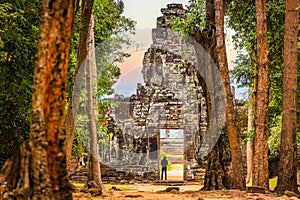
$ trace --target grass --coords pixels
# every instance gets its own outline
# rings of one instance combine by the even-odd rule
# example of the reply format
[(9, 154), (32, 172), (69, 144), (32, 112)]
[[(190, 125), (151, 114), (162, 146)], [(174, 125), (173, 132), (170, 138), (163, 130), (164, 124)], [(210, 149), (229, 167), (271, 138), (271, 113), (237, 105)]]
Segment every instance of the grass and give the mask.
[(160, 160), (162, 160), (165, 155), (167, 158), (167, 159), (175, 157), (177, 158), (181, 157), (183, 160), (184, 156), (185, 155), (181, 155), (169, 154), (167, 153), (162, 150), (160, 150)]
[[(168, 164), (167, 169), (167, 171), (178, 170), (183, 170), (183, 164)], [(162, 168), (160, 165), (160, 170), (161, 172), (161, 168)]]
[(274, 177), (274, 178), (269, 179), (269, 188), (270, 190), (274, 190), (277, 184), (277, 181), (278, 177)]
[(183, 170), (183, 164), (170, 164), (169, 166), (168, 164), (167, 171), (176, 170)]
[[(269, 179), (269, 188), (270, 190), (274, 190), (277, 184), (277, 181), (278, 177), (274, 177), (274, 178)], [(252, 186), (252, 184), (248, 184), (245, 186), (250, 187)]]
[(105, 186), (108, 190), (112, 188), (114, 186), (122, 191), (135, 191), (138, 189), (134, 188), (134, 186), (131, 187), (130, 185), (126, 185), (112, 184), (104, 184)]
[(75, 187), (75, 189), (79, 189), (83, 187), (85, 184), (79, 183), (73, 183), (73, 184)]
[[(276, 177), (269, 179), (269, 188), (270, 190), (274, 190), (277, 184), (278, 178), (279, 177)], [(297, 176), (297, 181), (299, 185), (300, 182), (300, 171), (298, 171)], [(247, 184), (247, 187), (252, 186), (251, 184)]]
[[(269, 179), (269, 186), (270, 190), (274, 190), (277, 184), (278, 177), (274, 177), (274, 178)], [(300, 182), (300, 170), (298, 170), (297, 175), (297, 181), (299, 185)]]

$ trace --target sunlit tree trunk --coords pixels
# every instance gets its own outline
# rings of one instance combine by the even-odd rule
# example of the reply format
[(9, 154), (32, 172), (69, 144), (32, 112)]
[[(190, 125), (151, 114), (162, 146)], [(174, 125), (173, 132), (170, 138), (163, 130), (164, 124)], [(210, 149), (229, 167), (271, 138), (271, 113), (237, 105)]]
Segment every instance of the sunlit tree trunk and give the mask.
[(234, 105), (234, 98), (233, 94), (231, 90), (229, 74), (228, 66), (227, 61), (226, 49), (224, 29), (224, 17), (225, 15), (224, 0), (214, 0), (215, 11), (216, 33), (216, 47), (218, 59), (218, 64), (219, 68), (223, 81), (225, 89), (226, 101), (226, 122), (228, 133), (231, 152), (232, 162), (232, 167), (233, 177), (232, 188), (237, 189), (245, 189), (246, 185), (245, 184), (245, 177), (243, 169), (242, 159), (241, 142), (239, 138), (238, 132), (236, 124)]
[(72, 95), (69, 99), (69, 101), (65, 126), (67, 134), (67, 141), (65, 146), (67, 158), (67, 164), (71, 156), (73, 142), (76, 125), (76, 118), (78, 111), (79, 104), (80, 94), (83, 84), (83, 78), (85, 75), (85, 71), (83, 67), (82, 68), (82, 63), (87, 59), (88, 53), (88, 43), (89, 29), (92, 12), (93, 5), (95, 0), (82, 0), (81, 5), (81, 16), (80, 23), (78, 49), (76, 65), (75, 73), (73, 78), (74, 82), (74, 86), (75, 90), (72, 91)]
[(98, 156), (98, 141), (97, 128), (95, 116), (96, 109), (95, 106), (96, 105), (94, 95), (96, 92), (94, 88), (96, 88), (94, 84), (96, 84), (95, 75), (92, 73), (95, 73), (95, 67), (96, 61), (94, 55), (95, 51), (94, 46), (94, 30), (93, 32), (94, 24), (94, 20), (92, 15), (91, 18), (91, 23), (89, 31), (89, 36), (87, 40), (89, 45), (88, 48), (88, 56), (89, 60), (86, 63), (86, 80), (87, 102), (87, 113), (89, 121), (89, 127), (88, 125), (89, 131), (90, 140), (89, 147), (89, 163), (88, 178), (87, 182), (94, 181), (99, 188), (104, 189), (105, 188), (102, 182), (101, 177), (100, 164)]
[[(247, 142), (247, 172), (246, 183), (248, 184), (252, 184), (253, 168), (254, 145), (253, 138), (249, 138), (249, 139)], [(249, 88), (248, 103), (248, 124), (247, 131), (249, 132), (253, 130), (254, 126), (253, 122), (253, 118), (254, 110), (252, 89)]]
[(36, 62), (34, 70), (34, 82), (32, 98), (32, 112), (30, 136), (30, 144), (32, 156), (31, 168), (32, 178), (32, 194), (31, 199), (41, 199), (45, 200), (50, 199), (56, 200), (63, 199), (72, 199), (72, 194), (70, 185), (68, 179), (66, 165), (66, 157), (64, 149), (64, 145), (66, 137), (64, 126), (67, 82), (67, 74), (70, 45), (72, 34), (72, 28), (74, 16), (74, 0), (44, 0), (43, 5), (43, 12), (41, 18), (40, 32), (39, 41), (37, 49)]
[[(226, 131), (219, 138), (217, 143), (208, 155), (208, 163), (206, 169), (203, 191), (204, 190), (229, 189), (233, 186), (231, 162), (231, 155), (229, 146), (228, 135)], [(198, 30), (194, 37), (197, 42), (205, 49), (215, 63), (218, 63), (217, 50), (216, 51), (215, 19), (215, 15), (214, 0), (206, 0), (206, 28), (203, 30)], [(216, 99), (211, 99), (211, 101), (215, 101), (214, 103), (217, 108), (214, 109), (219, 110), (224, 105), (219, 105), (217, 98), (221, 83), (217, 80), (214, 79), (215, 75), (213, 74), (212, 69), (208, 69), (209, 65), (207, 65), (205, 74), (207, 75), (206, 79), (212, 78), (211, 82), (213, 82), (214, 86), (214, 90), (212, 96), (217, 97)], [(231, 0), (224, 0), (224, 13), (231, 2)], [(208, 116), (210, 116), (210, 105), (208, 102)], [(209, 120), (215, 120), (213, 119), (209, 118)]]
[(269, 92), (269, 73), (270, 75), (269, 58), (268, 59), (269, 52), (268, 47), (267, 28), (266, 5), (265, 0), (256, 0), (256, 42), (257, 56), (256, 60), (255, 93), (255, 115), (254, 122), (255, 126), (254, 151), (254, 161), (253, 182), (253, 186), (258, 187), (262, 187), (268, 190), (269, 188), (268, 155), (268, 114)]
[(288, 190), (299, 193), (297, 186), (297, 143), (296, 139), (297, 129), (297, 77), (298, 33), (298, 27), (299, 11), (297, 8), (299, 5), (299, 0), (286, 0), (286, 16), (285, 20), (284, 41), (284, 57), (283, 80), (283, 102), (282, 125), (281, 141), (280, 150), (280, 157), (278, 175), (278, 183), (276, 189), (277, 191), (282, 193)]

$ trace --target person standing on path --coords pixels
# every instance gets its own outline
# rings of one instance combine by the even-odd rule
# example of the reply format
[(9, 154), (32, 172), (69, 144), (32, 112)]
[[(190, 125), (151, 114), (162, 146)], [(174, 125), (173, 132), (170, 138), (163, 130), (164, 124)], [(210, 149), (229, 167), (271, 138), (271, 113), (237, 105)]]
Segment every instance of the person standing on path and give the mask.
[(164, 156), (163, 160), (161, 160), (162, 171), (161, 176), (161, 180), (163, 180), (163, 174), (165, 174), (165, 180), (167, 180), (167, 168), (168, 162), (166, 158), (166, 156)]

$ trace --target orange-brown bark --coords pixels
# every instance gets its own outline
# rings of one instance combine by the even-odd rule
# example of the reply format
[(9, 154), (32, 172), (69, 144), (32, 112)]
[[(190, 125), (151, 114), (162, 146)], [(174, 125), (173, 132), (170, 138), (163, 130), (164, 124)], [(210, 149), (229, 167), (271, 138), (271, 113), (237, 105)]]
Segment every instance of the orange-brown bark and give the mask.
[[(82, 64), (88, 55), (88, 45), (89, 43), (88, 38), (89, 34), (90, 26), (92, 11), (94, 0), (83, 0), (81, 3), (81, 16), (79, 34), (79, 40), (77, 58), (76, 67), (74, 77), (74, 82), (76, 89), (72, 91), (72, 96), (69, 101), (65, 126), (67, 134), (67, 141), (65, 146), (67, 158), (68, 163), (71, 155), (74, 136), (75, 132), (76, 122), (76, 118), (78, 110), (80, 96), (80, 92), (82, 87), (82, 81), (85, 73), (84, 68)], [(76, 84), (75, 82), (76, 79)]]
[(226, 123), (228, 132), (229, 140), (231, 151), (232, 161), (233, 179), (232, 188), (239, 189), (245, 189), (246, 185), (245, 182), (245, 178), (243, 170), (242, 159), (241, 144), (238, 133), (235, 116), (234, 103), (233, 104), (234, 98), (231, 89), (230, 82), (229, 73), (227, 61), (226, 49), (224, 31), (224, 18), (225, 14), (224, 5), (224, 0), (215, 0), (214, 4), (215, 8), (216, 35), (216, 47), (218, 59), (218, 64), (220, 72), (222, 77), (225, 90), (226, 100)]
[(298, 57), (297, 59), (298, 51), (298, 31), (299, 11), (297, 8), (299, 5), (299, 0), (286, 0), (286, 16), (285, 20), (284, 41), (284, 58), (283, 81), (283, 102), (282, 125), (281, 141), (280, 150), (279, 172), (278, 177), (278, 182), (276, 190), (283, 193), (288, 190), (299, 193), (297, 185), (297, 142), (296, 138), (297, 130), (297, 65)]
[(32, 115), (30, 139), (30, 144), (32, 151), (32, 174), (33, 178), (32, 183), (33, 190), (32, 199), (72, 199), (72, 195), (68, 181), (66, 166), (66, 158), (64, 150), (65, 134), (64, 126), (65, 114), (66, 91), (67, 85), (67, 74), (70, 45), (72, 34), (72, 30), (74, 15), (74, 0), (44, 0), (43, 5), (43, 12), (41, 20), (39, 43), (37, 49), (37, 58), (34, 70), (34, 88), (32, 96)]
[(254, 161), (253, 182), (253, 186), (264, 187), (267, 191), (269, 188), (268, 158), (268, 114), (269, 92), (269, 78), (270, 70), (269, 61), (268, 54), (269, 56), (267, 33), (266, 3), (265, 0), (256, 0), (256, 37), (257, 55), (256, 62), (255, 91), (255, 117), (254, 121), (255, 127), (254, 150)]

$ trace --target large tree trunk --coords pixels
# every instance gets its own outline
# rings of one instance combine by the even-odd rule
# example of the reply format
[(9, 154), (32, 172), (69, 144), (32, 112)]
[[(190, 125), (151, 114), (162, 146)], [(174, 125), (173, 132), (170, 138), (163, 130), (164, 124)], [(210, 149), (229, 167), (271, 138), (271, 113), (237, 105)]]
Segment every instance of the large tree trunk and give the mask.
[(216, 47), (218, 59), (218, 65), (223, 81), (225, 89), (226, 101), (226, 122), (229, 138), (230, 148), (231, 150), (232, 162), (233, 180), (231, 188), (236, 189), (245, 189), (246, 185), (245, 184), (245, 177), (243, 169), (242, 159), (241, 142), (239, 137), (237, 128), (236, 123), (236, 119), (234, 105), (233, 100), (234, 102), (234, 97), (231, 91), (230, 81), (227, 60), (226, 48), (224, 30), (224, 18), (225, 14), (224, 5), (224, 0), (215, 0), (214, 4), (215, 10), (216, 32)]
[(265, 0), (256, 0), (256, 29), (257, 61), (256, 67), (255, 86), (255, 117), (254, 121), (255, 125), (255, 132), (254, 145), (255, 145), (253, 180), (253, 186), (266, 188), (264, 189), (269, 190), (269, 183), (268, 160), (268, 114), (269, 92), (269, 77), (270, 71), (268, 55), (269, 53), (268, 49), (267, 28), (266, 5)]
[(297, 66), (298, 44), (298, 27), (299, 11), (297, 8), (299, 5), (299, 0), (286, 0), (286, 16), (285, 20), (284, 41), (284, 57), (283, 80), (283, 102), (282, 125), (279, 168), (278, 181), (276, 191), (282, 193), (288, 190), (295, 192), (299, 194), (297, 186), (297, 143), (296, 139), (297, 129)]
[(32, 178), (32, 194), (31, 199), (57, 199), (72, 199), (72, 194), (67, 174), (66, 163), (66, 157), (64, 149), (64, 145), (66, 136), (64, 127), (67, 80), (67, 73), (71, 38), (74, 15), (74, 0), (44, 0), (43, 7), (43, 14), (41, 19), (39, 43), (37, 49), (37, 58), (34, 70), (34, 82), (32, 98), (32, 115), (30, 135), (30, 144), (32, 156), (31, 168)]
[[(248, 184), (252, 184), (253, 168), (254, 150), (254, 143), (253, 138), (249, 138), (249, 139), (247, 142), (247, 172), (246, 183)], [(248, 125), (247, 130), (248, 132), (253, 131), (254, 126), (253, 122), (253, 118), (254, 110), (252, 89), (249, 88), (248, 101)]]
[(31, 184), (30, 179), (32, 178), (30, 173), (31, 165), (31, 150), (29, 146), (29, 141), (25, 141), (21, 146), (19, 150), (10, 158), (6, 160), (0, 171), (0, 176), (2, 176), (3, 180), (0, 180), (0, 184), (4, 184), (5, 182), (8, 189), (8, 191), (0, 191), (0, 200), (3, 195), (4, 199), (7, 196), (13, 196), (17, 199), (29, 199), (32, 193), (31, 188)]
[(99, 188), (105, 189), (101, 179), (101, 175), (99, 158), (98, 153), (98, 138), (96, 121), (95, 116), (95, 112), (96, 110), (94, 101), (96, 101), (94, 98), (94, 93), (96, 93), (94, 85), (96, 83), (95, 74), (96, 70), (92, 70), (97, 66), (95, 66), (96, 62), (94, 54), (95, 53), (94, 44), (94, 30), (93, 32), (94, 24), (94, 20), (92, 15), (91, 17), (91, 23), (89, 31), (89, 36), (87, 40), (89, 44), (88, 49), (88, 56), (89, 60), (86, 64), (86, 80), (87, 102), (87, 113), (89, 121), (89, 133), (90, 137), (89, 161), (88, 179), (87, 182), (94, 181)]
[[(217, 143), (208, 154), (208, 166), (207, 164), (203, 190), (230, 189), (232, 186), (232, 178), (231, 157), (228, 139), (228, 134), (226, 130), (219, 138)], [(194, 38), (207, 52), (215, 63), (218, 63), (217, 50), (216, 52), (215, 21), (215, 17), (214, 0), (206, 0), (206, 28), (202, 31), (199, 29), (195, 35)], [(214, 109), (218, 111), (221, 109), (218, 101), (218, 92), (220, 89), (220, 81), (215, 79), (215, 75), (212, 69), (208, 68), (205, 73), (208, 77), (205, 78), (210, 80), (214, 85), (214, 94), (210, 94), (212, 97), (211, 101), (215, 101), (214, 103), (217, 108)], [(211, 108), (208, 102), (208, 114), (210, 122), (216, 119), (211, 119)], [(226, 0), (224, 6), (225, 11), (232, 0)], [(208, 63), (205, 64), (209, 67)]]
[(84, 67), (82, 67), (83, 62), (87, 59), (88, 53), (88, 45), (89, 28), (91, 20), (92, 11), (94, 0), (82, 0), (81, 5), (81, 18), (80, 23), (78, 49), (76, 67), (73, 78), (74, 86), (72, 92), (72, 97), (69, 98), (69, 102), (68, 107), (65, 124), (67, 135), (67, 141), (65, 146), (67, 158), (67, 166), (70, 159), (71, 155), (74, 136), (76, 125), (76, 118), (78, 111), (80, 95), (80, 90), (81, 92), (83, 82), (83, 78), (85, 74)]
[(229, 147), (229, 143), (227, 134), (221, 134), (220, 138), (219, 138), (217, 143), (209, 153), (205, 176), (204, 179), (204, 187), (200, 190), (213, 190), (230, 189), (232, 186), (233, 181), (232, 178), (231, 154)]

